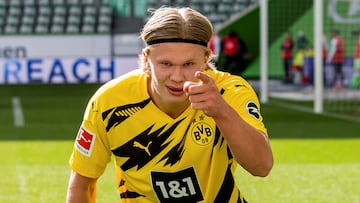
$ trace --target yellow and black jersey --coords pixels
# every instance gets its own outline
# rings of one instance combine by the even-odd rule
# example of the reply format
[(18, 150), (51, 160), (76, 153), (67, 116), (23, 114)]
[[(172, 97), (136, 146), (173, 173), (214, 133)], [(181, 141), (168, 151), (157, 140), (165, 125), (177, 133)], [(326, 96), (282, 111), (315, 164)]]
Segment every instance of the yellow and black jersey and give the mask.
[[(139, 69), (109, 82), (99, 89), (95, 95), (91, 98), (86, 110), (82, 124), (79, 130), (70, 162), (71, 168), (83, 176), (95, 178), (101, 176), (112, 155), (115, 157), (117, 180), (120, 196), (122, 202), (139, 202), (143, 203), (152, 202), (246, 202), (240, 192), (235, 183), (233, 175), (237, 165), (233, 159), (227, 144), (213, 119), (207, 116), (201, 111), (195, 110), (190, 107), (174, 120), (159, 109), (151, 100), (147, 91), (146, 75)], [(205, 71), (216, 83), (224, 99), (238, 112), (240, 116), (254, 127), (267, 134), (259, 109), (259, 103), (256, 95), (251, 86), (243, 78), (218, 71)]]

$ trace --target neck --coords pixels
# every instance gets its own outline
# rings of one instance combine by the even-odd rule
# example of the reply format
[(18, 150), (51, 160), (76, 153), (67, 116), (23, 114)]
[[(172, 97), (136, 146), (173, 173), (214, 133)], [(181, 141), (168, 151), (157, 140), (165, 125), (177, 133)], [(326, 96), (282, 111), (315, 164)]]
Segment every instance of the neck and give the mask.
[(159, 95), (155, 94), (150, 94), (153, 102), (158, 108), (172, 118), (176, 118), (179, 116), (189, 107), (190, 103), (169, 103), (163, 102), (162, 98)]
[(188, 107), (188, 105), (185, 106), (180, 108), (181, 107), (177, 106), (178, 109), (173, 108), (169, 108), (169, 111), (164, 111), (166, 114), (172, 118), (174, 118), (174, 119), (180, 116)]

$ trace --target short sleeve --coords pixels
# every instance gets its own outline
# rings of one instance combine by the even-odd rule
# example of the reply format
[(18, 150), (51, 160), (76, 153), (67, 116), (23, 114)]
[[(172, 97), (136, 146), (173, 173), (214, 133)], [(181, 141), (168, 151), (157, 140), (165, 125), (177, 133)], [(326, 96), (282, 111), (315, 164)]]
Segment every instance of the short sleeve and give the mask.
[(232, 84), (227, 87), (224, 93), (224, 97), (227, 101), (238, 113), (245, 121), (254, 127), (262, 132), (267, 135), (267, 130), (263, 122), (263, 118), (260, 109), (260, 103), (256, 93), (250, 84), (244, 80), (237, 81), (231, 81)]
[(70, 158), (69, 163), (72, 169), (83, 176), (93, 178), (97, 178), (101, 176), (110, 160), (111, 156), (111, 152), (109, 144), (100, 113), (95, 101), (90, 101), (86, 109), (83, 120), (79, 129), (74, 143), (74, 147)]

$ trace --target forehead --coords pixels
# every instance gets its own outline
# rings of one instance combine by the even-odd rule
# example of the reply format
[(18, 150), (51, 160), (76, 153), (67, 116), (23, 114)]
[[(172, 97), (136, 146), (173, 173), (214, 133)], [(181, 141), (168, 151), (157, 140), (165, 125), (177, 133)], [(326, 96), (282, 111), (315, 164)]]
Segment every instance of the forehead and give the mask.
[(153, 59), (164, 60), (180, 61), (185, 60), (192, 60), (201, 59), (205, 56), (205, 52), (204, 48), (199, 45), (195, 44), (188, 43), (166, 42), (167, 43), (162, 43), (154, 45), (151, 46), (149, 53), (149, 57)]

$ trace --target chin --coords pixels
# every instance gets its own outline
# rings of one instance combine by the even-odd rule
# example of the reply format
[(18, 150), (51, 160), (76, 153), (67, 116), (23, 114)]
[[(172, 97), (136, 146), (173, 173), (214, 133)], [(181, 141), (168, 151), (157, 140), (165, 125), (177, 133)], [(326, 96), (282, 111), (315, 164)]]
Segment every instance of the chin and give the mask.
[(169, 103), (180, 104), (186, 103), (188, 100), (186, 96), (184, 95), (179, 96), (175, 96), (170, 94), (170, 95), (167, 96), (165, 100)]

